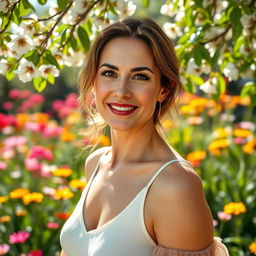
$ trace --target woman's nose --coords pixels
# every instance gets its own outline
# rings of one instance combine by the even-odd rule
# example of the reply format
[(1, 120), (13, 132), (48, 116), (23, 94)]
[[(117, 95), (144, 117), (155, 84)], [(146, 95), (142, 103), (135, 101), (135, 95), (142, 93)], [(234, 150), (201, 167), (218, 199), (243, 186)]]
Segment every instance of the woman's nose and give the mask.
[(125, 80), (127, 79), (122, 79), (117, 82), (117, 85), (115, 89), (115, 96), (121, 98), (126, 97), (126, 98), (131, 96), (131, 93), (129, 85), (129, 81)]

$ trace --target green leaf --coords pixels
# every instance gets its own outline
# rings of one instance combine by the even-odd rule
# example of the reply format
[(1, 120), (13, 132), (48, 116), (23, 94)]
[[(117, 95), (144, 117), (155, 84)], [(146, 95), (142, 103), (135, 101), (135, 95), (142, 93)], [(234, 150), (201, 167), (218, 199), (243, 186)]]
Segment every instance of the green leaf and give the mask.
[(55, 84), (55, 77), (53, 75), (49, 74), (47, 78), (47, 81), (52, 84)]
[(78, 29), (78, 35), (80, 42), (81, 43), (83, 47), (86, 52), (89, 50), (90, 46), (90, 40), (86, 31), (83, 27), (79, 26)]
[(191, 80), (198, 85), (202, 85), (204, 82), (204, 81), (201, 77), (197, 76), (190, 75)]
[(141, 2), (143, 7), (146, 8), (149, 6), (150, 2), (150, 0), (142, 0)]
[(38, 92), (42, 92), (45, 88), (47, 84), (47, 81), (41, 77), (37, 77), (39, 78), (35, 78), (33, 81), (33, 84), (35, 88)]
[(23, 5), (25, 9), (32, 9), (35, 13), (35, 9), (33, 5), (27, 0), (22, 0)]
[(217, 78), (219, 86), (219, 92), (220, 94), (225, 92), (226, 88), (226, 83), (224, 77), (219, 73), (218, 72)]
[(67, 5), (69, 0), (57, 0), (58, 5), (61, 10), (64, 11)]
[(220, 54), (222, 46), (220, 44), (217, 48), (217, 49), (214, 54), (214, 55), (211, 60), (211, 66), (214, 67), (215, 67), (216, 63), (217, 64)]
[(25, 16), (30, 13), (30, 9), (31, 8), (27, 7), (27, 5), (24, 5), (24, 1), (21, 1), (19, 5), (19, 10), (20, 16)]
[(5, 76), (8, 81), (12, 80), (15, 76), (15, 73), (11, 72), (7, 72), (5, 75)]
[(211, 63), (211, 58), (209, 52), (204, 46), (200, 44), (199, 46), (200, 52), (203, 57), (203, 59), (205, 59), (210, 65)]
[(45, 56), (44, 57), (44, 63), (46, 64), (50, 64), (54, 65), (59, 69), (60, 69), (59, 65), (55, 58), (54, 57), (50, 52), (46, 52)]
[(195, 63), (199, 66), (201, 66), (202, 59), (201, 50), (200, 52), (200, 47), (198, 46), (196, 46), (193, 51), (193, 56), (195, 60)]
[(32, 62), (33, 62), (36, 67), (38, 65), (40, 60), (40, 56), (37, 50), (34, 50), (30, 52), (24, 56), (27, 59)]
[(38, 0), (38, 3), (42, 5), (45, 5), (47, 2), (47, 0)]
[(195, 86), (192, 82), (190, 78), (188, 78), (187, 81), (188, 82), (184, 84), (184, 89), (188, 92), (192, 94), (195, 93)]
[(240, 21), (241, 15), (242, 17), (241, 9), (237, 7), (234, 7), (230, 14), (231, 25), (232, 27), (232, 38), (233, 42), (237, 42), (236, 41), (241, 34), (242, 32), (242, 26)]
[(78, 48), (78, 44), (76, 38), (72, 35), (70, 40), (70, 44), (73, 50), (76, 51)]

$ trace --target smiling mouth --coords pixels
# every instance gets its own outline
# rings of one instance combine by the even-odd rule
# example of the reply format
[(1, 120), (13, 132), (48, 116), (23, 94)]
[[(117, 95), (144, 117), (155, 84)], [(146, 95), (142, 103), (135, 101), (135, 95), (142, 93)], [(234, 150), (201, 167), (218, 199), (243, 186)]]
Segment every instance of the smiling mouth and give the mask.
[(120, 115), (128, 115), (134, 112), (138, 107), (136, 106), (131, 105), (127, 104), (118, 104), (114, 103), (116, 104), (107, 104), (112, 112), (115, 114)]

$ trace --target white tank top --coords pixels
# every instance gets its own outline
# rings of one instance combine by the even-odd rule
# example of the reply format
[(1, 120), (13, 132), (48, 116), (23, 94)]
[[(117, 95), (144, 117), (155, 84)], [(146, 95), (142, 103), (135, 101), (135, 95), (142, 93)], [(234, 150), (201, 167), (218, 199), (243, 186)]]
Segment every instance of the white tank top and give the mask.
[(86, 226), (83, 219), (83, 205), (92, 182), (97, 173), (99, 166), (99, 161), (82, 194), (72, 214), (65, 223), (61, 231), (60, 238), (61, 247), (68, 256), (132, 256), (150, 256), (157, 245), (147, 231), (144, 220), (144, 205), (147, 192), (149, 188), (155, 179), (165, 167), (174, 162), (181, 161), (189, 162), (184, 159), (175, 159), (166, 163), (158, 169), (149, 182), (133, 199), (120, 213), (111, 220), (99, 227), (90, 231), (86, 231)]

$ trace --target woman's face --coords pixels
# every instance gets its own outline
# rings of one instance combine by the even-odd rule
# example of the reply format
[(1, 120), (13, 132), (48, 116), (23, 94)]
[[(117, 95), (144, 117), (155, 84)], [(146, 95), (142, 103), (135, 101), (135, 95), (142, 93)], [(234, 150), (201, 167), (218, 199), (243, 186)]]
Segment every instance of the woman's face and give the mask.
[(137, 39), (121, 37), (112, 40), (105, 46), (100, 57), (99, 64), (94, 85), (97, 109), (109, 126), (113, 129), (123, 131), (132, 130), (143, 126), (147, 124), (153, 125), (153, 116), (157, 101), (163, 101), (165, 97), (165, 93), (160, 84), (160, 72), (154, 62), (151, 50), (143, 41)]

